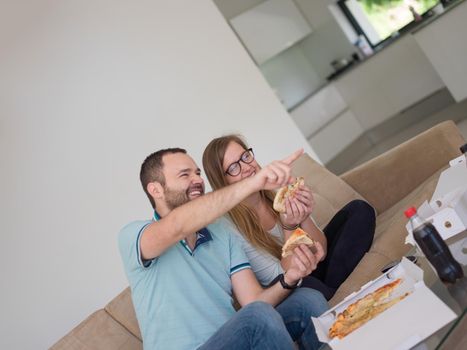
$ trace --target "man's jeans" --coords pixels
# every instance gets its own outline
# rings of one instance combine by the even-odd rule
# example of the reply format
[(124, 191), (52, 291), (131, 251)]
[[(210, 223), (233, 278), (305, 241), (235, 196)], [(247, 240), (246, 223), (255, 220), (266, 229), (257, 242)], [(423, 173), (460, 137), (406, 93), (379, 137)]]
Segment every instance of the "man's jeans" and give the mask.
[(320, 292), (307, 288), (301, 288), (296, 290), (275, 308), (265, 302), (254, 302), (242, 308), (211, 337), (199, 350), (228, 349), (242, 350), (246, 349), (285, 350), (294, 348), (293, 342), (297, 341), (300, 349), (318, 349), (321, 344), (317, 338), (314, 327), (311, 321), (311, 316), (318, 316), (328, 309), (327, 301)]

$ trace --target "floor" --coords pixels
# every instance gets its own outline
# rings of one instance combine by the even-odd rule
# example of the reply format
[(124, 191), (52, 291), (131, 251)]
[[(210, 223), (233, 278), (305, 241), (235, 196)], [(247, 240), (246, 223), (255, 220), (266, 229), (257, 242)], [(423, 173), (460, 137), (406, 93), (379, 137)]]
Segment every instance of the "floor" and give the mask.
[(370, 150), (358, 158), (348, 169), (351, 169), (356, 166), (381, 154), (399, 144), (415, 136), (425, 130), (426, 130), (442, 121), (452, 119), (452, 115), (465, 115), (465, 117), (457, 122), (457, 125), (466, 140), (467, 140), (467, 103), (463, 101), (463, 102), (449, 106), (446, 108), (424, 119), (385, 139), (377, 144)]

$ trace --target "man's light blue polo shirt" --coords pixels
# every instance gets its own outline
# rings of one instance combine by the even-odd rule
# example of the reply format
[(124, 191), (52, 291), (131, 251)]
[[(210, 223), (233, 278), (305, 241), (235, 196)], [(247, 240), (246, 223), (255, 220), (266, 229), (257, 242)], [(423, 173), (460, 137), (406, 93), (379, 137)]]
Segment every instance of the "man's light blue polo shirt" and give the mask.
[(250, 266), (240, 244), (225, 223), (224, 218), (198, 232), (197, 242), (192, 252), (184, 240), (174, 245), (153, 261), (142, 261), (140, 251), (140, 239), (143, 231), (152, 221), (135, 221), (124, 227), (119, 234), (119, 246), (126, 274), (130, 283), (133, 301), (143, 340), (144, 349), (171, 349), (182, 350), (195, 349), (200, 346), (216, 332), (235, 312), (232, 303), (232, 294), (231, 275)]

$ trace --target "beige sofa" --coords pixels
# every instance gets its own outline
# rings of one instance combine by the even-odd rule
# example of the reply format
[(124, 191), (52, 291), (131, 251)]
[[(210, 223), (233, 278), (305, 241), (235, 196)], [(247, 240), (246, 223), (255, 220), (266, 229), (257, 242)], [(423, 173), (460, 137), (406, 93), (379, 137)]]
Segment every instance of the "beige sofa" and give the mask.
[[(466, 142), (453, 122), (448, 121), (440, 124), (410, 140), (350, 171), (338, 177), (305, 155), (294, 164), (294, 173), (305, 177), (306, 182), (313, 190), (316, 202), (314, 216), (318, 224), (323, 227), (343, 205), (353, 199), (364, 199), (373, 205), (378, 215), (375, 237), (372, 247), (349, 277), (339, 289), (331, 301), (332, 306), (350, 293), (380, 274), (381, 267), (407, 253), (409, 246), (404, 245), (406, 219), (403, 214), (404, 209), (412, 205), (418, 206), (425, 200), (431, 198), (440, 172), (447, 167), (448, 161), (460, 154), (459, 147)], [(141, 336), (133, 308), (129, 288), (127, 288), (102, 309), (95, 312), (55, 344), (51, 349), (142, 349)]]

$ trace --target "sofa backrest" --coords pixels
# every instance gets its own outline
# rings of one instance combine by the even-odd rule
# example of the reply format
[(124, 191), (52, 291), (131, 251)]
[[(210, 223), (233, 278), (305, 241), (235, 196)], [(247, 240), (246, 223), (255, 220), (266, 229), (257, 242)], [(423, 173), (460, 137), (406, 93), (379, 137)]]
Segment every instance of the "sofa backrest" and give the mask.
[(294, 176), (303, 176), (306, 184), (311, 188), (315, 202), (314, 209), (312, 215), (319, 227), (323, 228), (335, 214), (339, 210), (346, 204), (351, 201), (357, 199), (365, 199), (339, 177), (331, 172), (313, 159), (309, 155), (305, 153), (292, 164), (292, 172)]
[(104, 310), (109, 314), (118, 322), (137, 338), (141, 340), (142, 339), (139, 327), (131, 297), (131, 292), (130, 287), (128, 287), (124, 290), (116, 297), (107, 304)]
[(446, 121), (429, 129), (405, 142), (400, 144), (388, 151), (342, 174), (341, 178), (369, 201), (378, 213), (382, 213), (401, 200), (416, 187), (442, 168), (448, 165), (450, 159), (460, 156), (459, 148), (465, 141), (454, 121)]
[(137, 338), (132, 334), (103, 309), (100, 309), (92, 314), (50, 348), (50, 350), (107, 350), (111, 349), (126, 350), (142, 350), (143, 348), (141, 340)]

